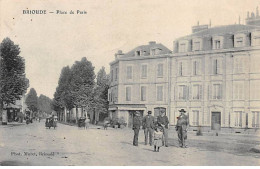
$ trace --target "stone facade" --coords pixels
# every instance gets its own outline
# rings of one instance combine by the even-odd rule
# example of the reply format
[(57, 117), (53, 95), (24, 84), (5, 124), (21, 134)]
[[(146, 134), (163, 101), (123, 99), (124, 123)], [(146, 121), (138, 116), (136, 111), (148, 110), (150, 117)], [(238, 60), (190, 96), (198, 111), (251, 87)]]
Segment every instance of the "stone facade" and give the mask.
[(176, 39), (173, 44), (173, 52), (163, 46), (154, 42), (147, 45), (140, 46), (125, 54), (120, 51), (115, 55), (116, 59), (111, 64), (111, 86), (109, 90), (109, 109), (111, 118), (124, 118), (130, 127), (134, 111), (142, 111), (144, 116), (150, 109), (156, 117), (160, 111), (165, 111), (170, 121), (170, 125), (175, 125), (179, 114), (178, 110), (185, 109), (188, 113), (191, 126), (202, 126), (210, 129), (227, 128), (259, 128), (260, 118), (260, 45), (260, 26), (256, 21), (254, 26), (251, 21), (249, 25), (231, 25), (216, 27), (210, 27), (203, 25), (201, 31), (198, 24), (191, 35)]

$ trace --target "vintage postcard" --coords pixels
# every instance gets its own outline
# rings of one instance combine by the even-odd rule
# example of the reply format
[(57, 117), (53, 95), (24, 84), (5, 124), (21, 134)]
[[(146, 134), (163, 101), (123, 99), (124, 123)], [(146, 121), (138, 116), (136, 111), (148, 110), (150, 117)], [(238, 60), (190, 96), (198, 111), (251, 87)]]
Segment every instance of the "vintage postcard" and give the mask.
[(7, 166), (256, 166), (260, 165), (260, 17), (259, 11), (260, 1), (252, 0), (127, 0), (0, 0), (0, 166)]

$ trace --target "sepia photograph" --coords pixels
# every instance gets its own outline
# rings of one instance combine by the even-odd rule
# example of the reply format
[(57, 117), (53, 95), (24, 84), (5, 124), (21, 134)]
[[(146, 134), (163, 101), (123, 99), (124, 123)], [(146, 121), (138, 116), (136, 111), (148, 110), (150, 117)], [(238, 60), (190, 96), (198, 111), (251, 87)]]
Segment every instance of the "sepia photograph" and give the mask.
[(0, 0), (0, 166), (209, 166), (260, 166), (260, 25), (260, 0), (107, 0)]

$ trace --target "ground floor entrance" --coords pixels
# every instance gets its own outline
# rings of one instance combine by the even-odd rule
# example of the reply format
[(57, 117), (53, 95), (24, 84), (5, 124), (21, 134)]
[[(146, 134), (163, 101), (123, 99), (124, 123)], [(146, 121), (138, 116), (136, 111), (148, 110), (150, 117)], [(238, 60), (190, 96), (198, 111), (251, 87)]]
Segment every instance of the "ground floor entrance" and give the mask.
[(220, 130), (221, 128), (221, 112), (212, 112), (211, 115), (212, 113), (211, 118), (211, 129), (214, 130)]

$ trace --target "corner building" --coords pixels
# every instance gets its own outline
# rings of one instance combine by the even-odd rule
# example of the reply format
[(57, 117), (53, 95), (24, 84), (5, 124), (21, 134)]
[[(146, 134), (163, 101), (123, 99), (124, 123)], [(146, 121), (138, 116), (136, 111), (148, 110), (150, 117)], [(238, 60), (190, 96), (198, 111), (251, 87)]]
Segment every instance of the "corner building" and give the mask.
[(260, 120), (260, 27), (260, 18), (257, 11), (256, 17), (253, 12), (246, 20), (246, 25), (237, 24), (224, 26), (212, 27), (205, 25), (199, 25), (192, 27), (192, 34), (176, 39), (173, 44), (173, 50), (172, 52), (163, 45), (152, 42), (147, 45), (140, 46), (125, 54), (120, 51), (115, 55), (115, 60), (110, 64), (111, 68), (111, 86), (109, 90), (109, 110), (111, 118), (124, 118), (130, 128), (131, 126), (134, 111), (139, 110), (145, 115), (148, 110), (152, 111), (154, 116), (158, 116), (160, 111), (165, 111), (170, 121), (170, 125), (175, 125), (179, 114), (178, 110), (185, 109), (188, 113), (191, 127), (195, 127), (202, 126), (204, 130), (225, 129), (259, 128)]

